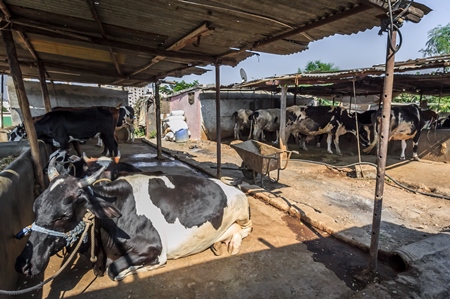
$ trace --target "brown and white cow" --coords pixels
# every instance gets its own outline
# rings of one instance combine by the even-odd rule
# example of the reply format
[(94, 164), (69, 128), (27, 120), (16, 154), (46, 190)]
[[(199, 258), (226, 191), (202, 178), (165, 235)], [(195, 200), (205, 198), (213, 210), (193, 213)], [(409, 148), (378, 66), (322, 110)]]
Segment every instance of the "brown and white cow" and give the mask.
[(341, 151), (339, 145), (339, 137), (344, 134), (349, 133), (356, 134), (356, 124), (354, 116), (349, 114), (346, 109), (340, 107), (324, 106), (311, 106), (307, 107), (301, 107), (297, 113), (291, 110), (287, 110), (286, 115), (286, 139), (292, 134), (293, 136), (300, 135), (306, 136), (306, 138), (300, 138), (301, 146), (304, 150), (307, 150), (305, 142), (315, 136), (327, 134), (327, 151), (332, 154), (331, 143), (333, 141), (336, 148), (336, 153), (341, 156)]

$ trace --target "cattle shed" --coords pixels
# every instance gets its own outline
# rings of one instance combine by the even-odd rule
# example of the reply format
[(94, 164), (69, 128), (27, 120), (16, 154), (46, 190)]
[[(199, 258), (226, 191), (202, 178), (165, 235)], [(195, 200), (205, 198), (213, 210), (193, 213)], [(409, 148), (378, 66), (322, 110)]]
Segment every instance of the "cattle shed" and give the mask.
[[(216, 107), (215, 96), (215, 87), (201, 86), (181, 91), (170, 96), (162, 101), (162, 111), (163, 119), (167, 117), (171, 111), (183, 110), (191, 135), (190, 138), (196, 140), (203, 139), (216, 140), (216, 131), (215, 111)], [(234, 119), (232, 115), (236, 111), (243, 108), (253, 110), (279, 107), (280, 103), (280, 94), (261, 90), (243, 90), (232, 88), (221, 88), (220, 98), (221, 111), (220, 128), (222, 137), (227, 138), (233, 136)], [(314, 97), (297, 95), (295, 98), (291, 93), (286, 100), (289, 105), (316, 105), (317, 101)], [(154, 114), (149, 111), (146, 117), (149, 118), (147, 125), (147, 133), (156, 130), (152, 124), (155, 124)]]
[[(235, 87), (281, 93), (281, 86), (286, 85), (289, 93), (296, 94), (309, 95), (341, 102), (348, 107), (350, 103), (358, 105), (357, 110), (366, 110), (370, 104), (378, 104), (385, 77), (384, 73), (385, 65), (376, 65), (371, 67), (348, 70), (344, 70), (329, 72), (317, 72), (293, 74), (264, 78), (242, 83)], [(395, 63), (393, 88), (392, 92), (394, 96), (404, 93), (419, 95), (450, 96), (450, 74), (444, 70), (450, 65), (450, 55), (437, 56), (404, 61)]]
[[(350, 35), (379, 26), (387, 19), (389, 10), (398, 22), (410, 21), (417, 24), (431, 9), (417, 2), (405, 1), (393, 1), (393, 6), (382, 0), (353, 0), (281, 1), (233, 0), (224, 2), (175, 0), (161, 1), (125, 1), (113, 0), (95, 1), (49, 0), (45, 1), (25, 0), (0, 0), (2, 39), (0, 46), (0, 72), (12, 76), (28, 136), (35, 179), (42, 190), (45, 186), (39, 147), (31, 116), (30, 107), (23, 79), (39, 79), (45, 111), (51, 110), (51, 102), (46, 82), (74, 82), (92, 84), (142, 87), (152, 82), (156, 83), (157, 91), (161, 80), (168, 76), (179, 77), (191, 74), (202, 74), (207, 71), (206, 66), (214, 65), (216, 77), (216, 127), (220, 128), (220, 65), (234, 66), (257, 52), (285, 55), (307, 50), (309, 43), (337, 34)], [(0, 289), (14, 289), (17, 277), (13, 268), (1, 272)], [(19, 216), (12, 221), (1, 224), (15, 232), (23, 227)], [(156, 93), (155, 109), (157, 120), (160, 114), (159, 92)], [(15, 241), (8, 238), (0, 248), (0, 253), (6, 256), (6, 246)], [(220, 146), (218, 146), (217, 176), (220, 177)], [(31, 201), (27, 204), (20, 208), (31, 212)], [(161, 157), (161, 144), (158, 142), (158, 157)], [(157, 126), (157, 134), (160, 141), (161, 133)], [(216, 130), (220, 142), (220, 129)], [(12, 203), (15, 198), (8, 198)]]

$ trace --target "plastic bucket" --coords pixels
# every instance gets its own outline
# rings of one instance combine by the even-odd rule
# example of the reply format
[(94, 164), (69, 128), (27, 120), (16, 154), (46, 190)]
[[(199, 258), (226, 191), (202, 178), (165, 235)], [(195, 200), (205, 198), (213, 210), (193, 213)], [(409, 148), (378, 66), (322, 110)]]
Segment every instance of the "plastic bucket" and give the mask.
[(175, 134), (175, 141), (178, 142), (187, 142), (185, 141), (189, 140), (189, 136), (188, 129), (179, 129)]

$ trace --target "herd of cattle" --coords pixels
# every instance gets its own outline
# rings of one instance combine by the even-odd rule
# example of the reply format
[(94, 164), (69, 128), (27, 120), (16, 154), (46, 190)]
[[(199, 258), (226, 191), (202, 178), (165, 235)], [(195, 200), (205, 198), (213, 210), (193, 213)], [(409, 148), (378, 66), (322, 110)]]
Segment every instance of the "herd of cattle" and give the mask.
[[(91, 256), (95, 275), (107, 274), (113, 280), (122, 280), (125, 276), (144, 270), (151, 270), (165, 265), (168, 259), (175, 259), (197, 253), (210, 248), (214, 254), (220, 255), (224, 246), (231, 256), (239, 253), (242, 241), (252, 230), (248, 198), (239, 188), (225, 184), (220, 180), (189, 175), (167, 175), (160, 171), (144, 172), (127, 163), (121, 162), (114, 130), (133, 116), (127, 114), (128, 108), (93, 107), (93, 108), (55, 110), (35, 119), (36, 137), (58, 148), (50, 157), (47, 171), (49, 186), (32, 204), (36, 220), (16, 235), (17, 240), (29, 235), (25, 247), (16, 260), (15, 267), (18, 272), (27, 275), (36, 275), (44, 271), (53, 255), (64, 248), (73, 248), (75, 242), (82, 242), (79, 252)], [(89, 158), (83, 153), (82, 157), (67, 155), (69, 144), (74, 142), (76, 149), (83, 140), (94, 137), (98, 133), (112, 157)], [(87, 226), (85, 218), (91, 212), (95, 218), (95, 234), (87, 238), (80, 238)], [(11, 135), (11, 140), (17, 140), (26, 136), (23, 125), (18, 127)]]
[[(333, 106), (300, 106), (294, 105), (286, 109), (286, 121), (285, 125), (286, 141), (292, 135), (302, 149), (307, 150), (305, 143), (315, 137), (322, 137), (325, 133), (327, 137), (327, 151), (332, 154), (331, 144), (334, 143), (337, 154), (341, 155), (339, 144), (340, 136), (349, 133), (359, 137), (360, 144), (365, 147), (364, 152), (369, 153), (379, 142), (379, 134), (381, 118), (381, 110), (370, 110), (363, 112), (348, 112), (345, 108)], [(417, 105), (392, 106), (389, 134), (389, 140), (402, 140), (402, 150), (400, 159), (405, 160), (406, 140), (413, 139), (413, 158), (418, 160), (417, 148), (422, 128), (450, 127), (450, 117), (439, 119), (437, 113), (430, 110), (421, 110)], [(262, 109), (254, 111), (247, 109), (241, 109), (232, 114), (235, 121), (234, 130), (234, 139), (242, 139), (241, 130), (248, 129), (250, 133), (247, 139), (252, 139), (265, 141), (265, 132), (276, 132), (278, 137), (280, 125), (280, 108)]]

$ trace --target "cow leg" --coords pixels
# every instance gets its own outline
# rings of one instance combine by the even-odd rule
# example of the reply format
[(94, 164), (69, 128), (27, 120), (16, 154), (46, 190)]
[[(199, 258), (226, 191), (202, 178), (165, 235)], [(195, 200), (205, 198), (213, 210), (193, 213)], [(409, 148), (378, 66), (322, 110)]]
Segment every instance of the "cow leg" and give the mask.
[(300, 139), (301, 147), (304, 151), (307, 151), (308, 150), (306, 146), (306, 139), (303, 135)]
[(280, 131), (276, 130), (276, 140), (271, 143), (275, 144), (279, 144), (279, 132)]
[(153, 270), (165, 265), (167, 261), (167, 257), (157, 249), (153, 247), (147, 247), (147, 252), (129, 252), (125, 255), (115, 260), (108, 265), (108, 275), (110, 279), (115, 281), (119, 281), (131, 274), (134, 274), (143, 271), (148, 271)]
[(239, 253), (241, 246), (242, 240), (248, 236), (252, 230), (252, 221), (248, 218), (244, 220), (239, 220), (235, 223), (231, 225), (223, 235), (211, 246), (211, 250), (213, 251), (215, 255), (221, 255), (221, 250), (220, 246), (224, 243), (226, 244), (228, 253), (231, 255), (234, 255)]
[(417, 134), (420, 132), (418, 132), (414, 138), (413, 141), (413, 158), (415, 161), (419, 161), (418, 152), (417, 154), (418, 144), (419, 139), (418, 137), (416, 141)]
[(102, 135), (100, 134), (95, 135), (97, 136), (98, 140), (96, 147), (97, 146), (98, 147), (102, 147), (103, 143), (102, 145), (102, 140), (100, 136)]
[(330, 152), (328, 153), (333, 154), (333, 152), (331, 148), (332, 138), (332, 134), (330, 133), (328, 133), (327, 140), (327, 152)]
[(238, 125), (239, 124), (235, 123), (234, 128), (234, 138), (235, 140), (239, 140), (239, 130)]
[(339, 137), (341, 136), (336, 133), (335, 135), (334, 142), (334, 143), (336, 150), (337, 155), (342, 155), (341, 150), (340, 152), (339, 141)]
[(135, 135), (134, 132), (135, 130), (134, 125), (130, 125), (130, 129), (131, 143), (134, 143), (135, 139)]
[(79, 142), (77, 141), (73, 141), (71, 142), (73, 147), (73, 148), (77, 153), (80, 158), (82, 155)]
[(407, 146), (407, 144), (405, 140), (401, 140), (401, 151), (400, 160), (405, 160), (405, 150)]

